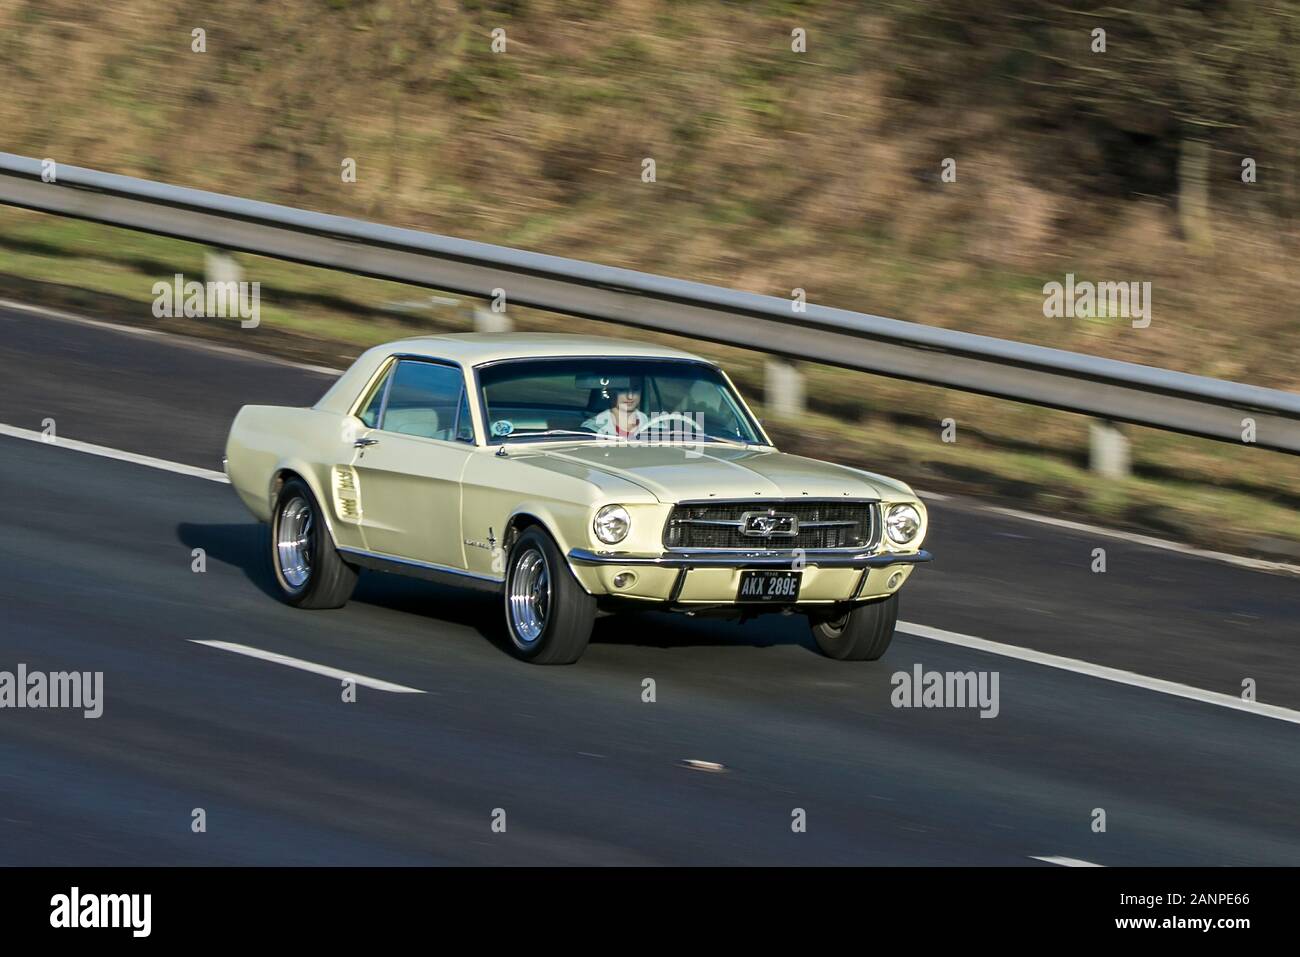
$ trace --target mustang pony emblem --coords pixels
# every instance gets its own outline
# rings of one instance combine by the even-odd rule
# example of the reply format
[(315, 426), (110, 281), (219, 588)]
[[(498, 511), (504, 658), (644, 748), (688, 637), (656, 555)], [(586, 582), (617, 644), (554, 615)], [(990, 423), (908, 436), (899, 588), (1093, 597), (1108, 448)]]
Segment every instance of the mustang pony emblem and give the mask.
[(770, 537), (774, 536), (789, 537), (795, 536), (798, 531), (798, 519), (793, 513), (778, 512), (770, 509), (764, 512), (746, 512), (741, 517), (741, 530), (744, 535), (756, 537)]

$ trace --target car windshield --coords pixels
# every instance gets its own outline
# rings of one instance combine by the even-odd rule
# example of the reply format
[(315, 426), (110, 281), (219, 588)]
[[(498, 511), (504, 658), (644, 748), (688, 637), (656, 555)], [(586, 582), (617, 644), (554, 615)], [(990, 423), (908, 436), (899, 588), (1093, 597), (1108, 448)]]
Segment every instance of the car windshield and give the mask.
[(485, 366), (477, 370), (491, 443), (532, 437), (583, 440), (606, 437), (631, 441), (676, 442), (724, 441), (763, 445), (764, 439), (719, 370), (705, 363), (687, 360), (625, 358), (514, 359)]

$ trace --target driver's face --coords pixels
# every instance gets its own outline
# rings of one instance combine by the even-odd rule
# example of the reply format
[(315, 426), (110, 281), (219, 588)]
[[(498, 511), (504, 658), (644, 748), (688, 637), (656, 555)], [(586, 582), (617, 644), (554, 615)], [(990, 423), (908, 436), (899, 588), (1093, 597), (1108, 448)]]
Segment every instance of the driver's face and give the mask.
[(616, 406), (621, 412), (629, 413), (637, 410), (640, 400), (641, 393), (639, 389), (632, 389), (634, 390), (619, 391), (616, 396)]

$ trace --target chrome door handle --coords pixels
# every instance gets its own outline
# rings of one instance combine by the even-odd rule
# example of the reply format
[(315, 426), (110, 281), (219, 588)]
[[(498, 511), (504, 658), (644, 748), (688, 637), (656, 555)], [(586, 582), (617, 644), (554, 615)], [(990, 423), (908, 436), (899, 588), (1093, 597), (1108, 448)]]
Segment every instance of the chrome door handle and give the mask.
[(379, 440), (372, 438), (359, 438), (354, 441), (354, 448), (363, 448), (379, 444)]

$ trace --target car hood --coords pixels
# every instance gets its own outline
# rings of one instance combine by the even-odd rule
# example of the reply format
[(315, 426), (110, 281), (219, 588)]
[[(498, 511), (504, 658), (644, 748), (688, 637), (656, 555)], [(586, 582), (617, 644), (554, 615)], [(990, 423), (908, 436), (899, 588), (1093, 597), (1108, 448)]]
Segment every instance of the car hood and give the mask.
[(870, 472), (777, 451), (718, 444), (686, 447), (603, 443), (582, 443), (536, 449), (525, 453), (533, 466), (573, 475), (577, 466), (584, 471), (608, 474), (640, 486), (664, 503), (711, 498), (751, 498), (845, 497), (887, 499), (914, 496), (905, 484)]

